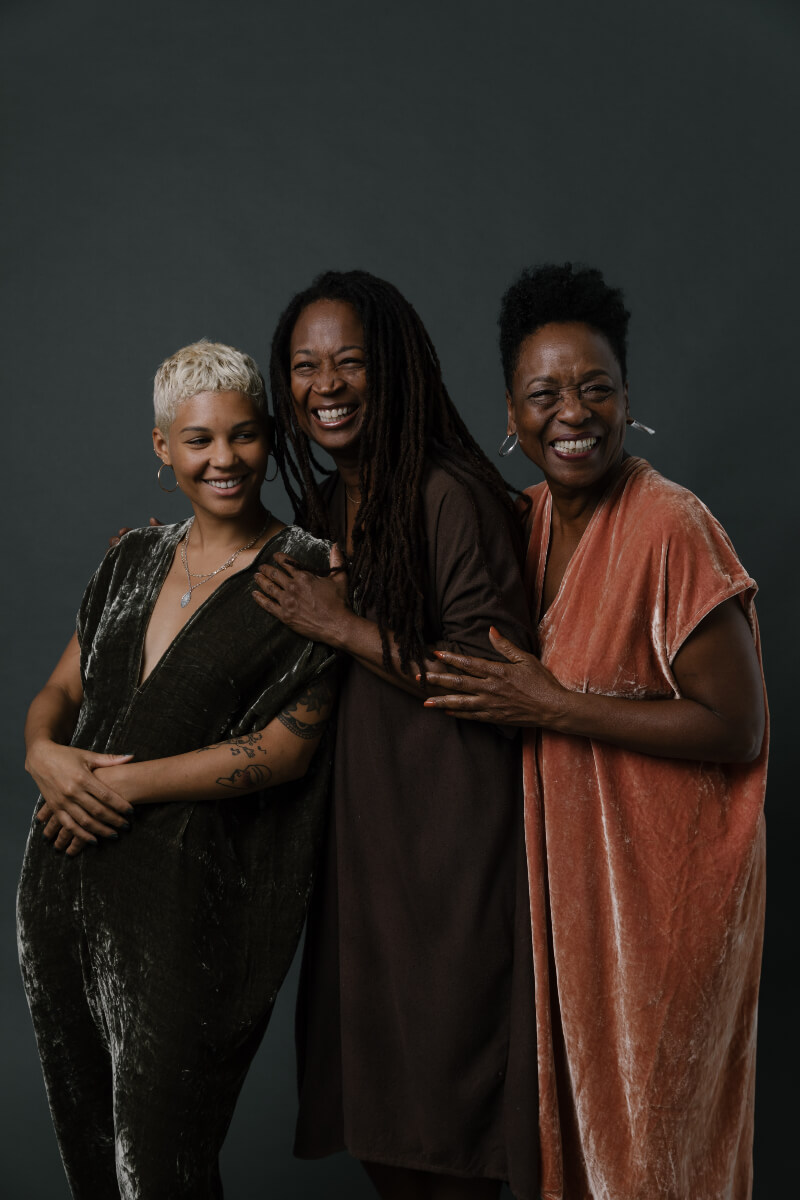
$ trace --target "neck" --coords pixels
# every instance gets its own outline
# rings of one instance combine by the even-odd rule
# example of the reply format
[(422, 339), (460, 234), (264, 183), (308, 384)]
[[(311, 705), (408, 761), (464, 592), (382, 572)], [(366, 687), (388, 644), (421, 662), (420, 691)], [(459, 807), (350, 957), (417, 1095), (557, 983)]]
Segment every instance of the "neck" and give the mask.
[(234, 549), (246, 543), (260, 531), (271, 516), (260, 502), (235, 517), (228, 518), (216, 517), (204, 510), (194, 509), (195, 516), (191, 537), (192, 545), (199, 551), (220, 552)]
[(353, 495), (357, 495), (360, 485), (360, 469), (358, 453), (346, 453), (335, 453), (331, 455), (339, 474), (345, 485)]
[(622, 460), (591, 488), (579, 489), (572, 489), (547, 479), (553, 502), (553, 521), (557, 528), (567, 536), (573, 539), (579, 538), (587, 527), (600, 501), (622, 465)]

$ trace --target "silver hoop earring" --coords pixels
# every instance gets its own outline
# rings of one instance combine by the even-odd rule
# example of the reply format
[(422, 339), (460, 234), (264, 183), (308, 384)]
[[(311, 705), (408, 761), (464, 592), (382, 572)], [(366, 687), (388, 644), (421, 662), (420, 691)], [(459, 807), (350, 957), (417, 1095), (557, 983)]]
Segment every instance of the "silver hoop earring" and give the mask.
[(270, 483), (276, 480), (279, 473), (278, 465), (275, 459), (275, 470), (273, 476), (270, 478), (265, 475), (264, 480), (265, 482)]
[(161, 473), (165, 466), (172, 466), (169, 464), (162, 462), (157, 473), (157, 479), (158, 485), (162, 491), (169, 494), (178, 489), (177, 479), (173, 488), (165, 488), (162, 483), (161, 478)]
[[(516, 432), (512, 433), (508, 433), (501, 444), (498, 450), (498, 456), (505, 457), (512, 453), (516, 448), (518, 444), (518, 436)], [(511, 440), (511, 446), (507, 445)]]
[(655, 430), (634, 419), (630, 419), (629, 423), (632, 428), (650, 435), (655, 435)]

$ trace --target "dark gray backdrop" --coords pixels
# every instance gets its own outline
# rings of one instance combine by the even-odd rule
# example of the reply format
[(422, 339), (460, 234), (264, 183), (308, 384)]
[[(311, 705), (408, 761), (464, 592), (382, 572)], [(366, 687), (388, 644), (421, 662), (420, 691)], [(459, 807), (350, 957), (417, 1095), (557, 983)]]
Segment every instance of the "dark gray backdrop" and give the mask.
[[(774, 756), (770, 794), (771, 909), (762, 1003), (756, 1161), (757, 1197), (783, 1194), (791, 1145), (788, 987), (794, 818), (789, 715), (797, 674), (789, 586), (795, 547), (789, 517), (796, 493), (794, 307), (798, 263), (795, 204), (798, 14), (790, 0), (673, 0), (668, 7), (633, 0), (481, 3), (408, 0), (401, 8), (370, 0), (268, 4), (4, 0), (3, 11), (3, 396), (5, 463), (3, 766), (6, 816), (2, 843), (3, 1195), (31, 1200), (66, 1196), (15, 961), (11, 903), (34, 792), (22, 770), (21, 726), (26, 707), (70, 635), (81, 591), (117, 525), (182, 515), (180, 501), (157, 492), (150, 438), (150, 379), (161, 358), (199, 335), (231, 341), (266, 363), (271, 328), (289, 295), (323, 267), (363, 267), (392, 279), (416, 305), (439, 347), (450, 390), (485, 447), (493, 452), (506, 428), (494, 325), (499, 295), (519, 267), (536, 260), (576, 258), (598, 265), (626, 290), (632, 309), (631, 411), (659, 431), (655, 440), (630, 433), (629, 446), (702, 497), (726, 526), (750, 572), (757, 576), (774, 726)], [(292, 1161), (291, 991), (288, 985), (237, 1112), (224, 1160), (231, 1200), (265, 1196), (369, 1195), (358, 1171), (345, 1157), (312, 1165)], [(527, 461), (509, 460), (509, 474), (519, 485), (535, 480)], [(267, 501), (288, 516), (275, 484)]]

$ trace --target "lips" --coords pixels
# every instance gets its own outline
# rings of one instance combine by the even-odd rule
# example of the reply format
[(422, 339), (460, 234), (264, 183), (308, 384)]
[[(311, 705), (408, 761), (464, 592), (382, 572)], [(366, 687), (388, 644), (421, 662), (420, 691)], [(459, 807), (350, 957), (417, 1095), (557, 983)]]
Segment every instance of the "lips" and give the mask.
[(246, 476), (242, 475), (241, 476), (224, 478), (208, 478), (201, 481), (217, 491), (223, 492), (232, 490), (238, 487), (243, 481)]
[(550, 443), (553, 450), (562, 457), (577, 457), (590, 453), (599, 442), (599, 438), (595, 436), (587, 436), (579, 438), (557, 439)]
[(311, 414), (320, 425), (326, 428), (335, 428), (344, 424), (358, 411), (358, 405), (351, 404), (311, 409)]

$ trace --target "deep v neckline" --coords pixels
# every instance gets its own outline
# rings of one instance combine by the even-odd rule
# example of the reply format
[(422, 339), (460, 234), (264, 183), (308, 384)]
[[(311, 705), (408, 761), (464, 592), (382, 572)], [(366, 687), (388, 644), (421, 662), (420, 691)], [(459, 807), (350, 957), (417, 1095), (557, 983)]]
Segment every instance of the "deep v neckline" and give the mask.
[(201, 614), (206, 612), (217, 596), (235, 579), (258, 565), (262, 556), (283, 533), (287, 527), (283, 526), (267, 540), (250, 563), (227, 577), (204, 599), (172, 638), (145, 677), (141, 677), (145, 641), (157, 602), (181, 541), (192, 518), (176, 527), (177, 538), (173, 532), (171, 539), (171, 553), (165, 553), (163, 561), (152, 577), (152, 581), (146, 604), (142, 606), (142, 613), (137, 632), (136, 668), (133, 692), (138, 695), (143, 692), (149, 682), (157, 672), (190, 627), (194, 626)]
[(552, 614), (560, 602), (572, 573), (578, 569), (578, 560), (583, 557), (594, 526), (616, 488), (624, 484), (633, 467), (639, 460), (632, 456), (625, 459), (601, 496), (566, 566), (556, 593), (546, 611), (542, 613), (545, 574), (549, 557), (552, 534), (552, 518), (553, 496), (548, 486), (539, 545), (539, 550), (534, 587), (533, 610), (536, 616), (536, 632), (544, 631)]

